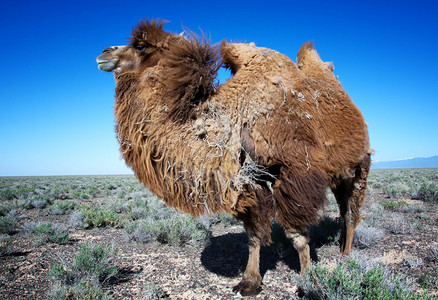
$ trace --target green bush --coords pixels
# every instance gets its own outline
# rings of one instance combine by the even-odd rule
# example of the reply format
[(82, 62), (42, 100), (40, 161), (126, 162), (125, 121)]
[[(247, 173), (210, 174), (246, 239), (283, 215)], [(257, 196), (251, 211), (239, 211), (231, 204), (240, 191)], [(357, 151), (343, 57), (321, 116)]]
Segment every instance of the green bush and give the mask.
[(61, 226), (52, 224), (53, 223), (47, 222), (49, 223), (41, 223), (37, 225), (33, 228), (33, 232), (35, 236), (41, 237), (41, 241), (47, 240), (47, 241), (59, 244), (65, 244), (69, 242), (70, 238), (69, 238), (67, 229)]
[(81, 205), (80, 210), (85, 222), (88, 223), (89, 227), (101, 227), (110, 226), (114, 227), (119, 226), (121, 222), (120, 218), (118, 214), (112, 211), (107, 210), (103, 210), (95, 207), (91, 207), (87, 205)]
[(386, 209), (389, 210), (399, 210), (400, 208), (408, 206), (408, 204), (404, 201), (381, 201), (380, 204), (381, 205)]
[(27, 209), (25, 210), (35, 208), (32, 205), (32, 199), (26, 198), (25, 199), (21, 199), (16, 202), (16, 206), (20, 208)]
[(381, 187), (385, 194), (392, 198), (409, 197), (422, 199), (429, 202), (434, 202), (438, 201), (438, 197), (436, 193), (438, 185), (436, 181), (438, 174), (436, 169), (424, 169), (418, 170), (402, 169), (400, 170), (371, 170), (368, 179), (369, 185), (376, 189)]
[(54, 263), (51, 267), (48, 273), (48, 277), (52, 280), (53, 285), (48, 298), (55, 299), (105, 299), (104, 294), (101, 286), (109, 279), (118, 273), (118, 268), (112, 264), (117, 251), (104, 245), (86, 243), (81, 246), (79, 250), (75, 255), (72, 263)]
[(43, 209), (47, 207), (46, 206), (50, 204), (49, 200), (41, 197), (42, 198), (38, 197), (40, 198), (32, 199), (31, 200), (31, 208)]
[(135, 221), (125, 227), (125, 229), (132, 239), (145, 243), (154, 240), (162, 243), (174, 245), (182, 245), (188, 243), (202, 244), (206, 243), (211, 233), (194, 218), (188, 215), (175, 213), (169, 218), (156, 220), (151, 218)]
[(0, 234), (12, 234), (15, 230), (17, 222), (16, 218), (12, 217), (14, 216), (7, 215), (5, 216), (0, 216)]
[(129, 204), (126, 200), (120, 199), (115, 198), (115, 199), (108, 201), (107, 205), (109, 209), (117, 213), (123, 213), (128, 212), (130, 208), (128, 204)]
[(321, 263), (311, 266), (304, 275), (298, 278), (298, 283), (304, 299), (389, 299), (428, 299), (427, 295), (416, 293), (416, 287), (412, 281), (404, 277), (394, 275), (381, 266), (370, 266), (366, 261), (362, 262), (351, 258), (344, 260), (337, 266), (331, 269)]
[(95, 245), (87, 243), (81, 246), (77, 254), (75, 255), (73, 264), (72, 269), (75, 274), (84, 274), (84, 277), (90, 276), (99, 279), (100, 282), (104, 282), (109, 278), (115, 275), (118, 271), (116, 267), (111, 265), (111, 261), (115, 255), (116, 255), (117, 251), (106, 246), (102, 245)]
[(12, 209), (12, 205), (11, 205), (8, 203), (0, 203), (0, 216), (4, 216), (8, 215), (8, 214)]
[(150, 225), (151, 221), (150, 219), (148, 220), (136, 220), (127, 224), (125, 227), (125, 230), (128, 234), (131, 239), (142, 243), (147, 243), (152, 241), (156, 239), (151, 235)]
[(49, 235), (49, 234), (53, 233), (52, 223), (40, 223), (40, 224), (34, 227), (33, 229), (33, 233), (36, 235), (41, 235), (45, 234)]
[(88, 199), (90, 198), (89, 194), (88, 194), (84, 191), (83, 191), (79, 193), (79, 198), (80, 198), (84, 200)]
[(418, 197), (422, 200), (426, 202), (430, 202), (433, 203), (438, 202), (438, 186), (436, 183), (430, 182), (428, 183), (423, 183), (419, 189), (418, 193)]
[(81, 198), (81, 192), (77, 190), (76, 190), (71, 193), (71, 194), (73, 198), (77, 199)]
[(413, 188), (409, 186), (406, 182), (402, 181), (396, 181), (384, 186), (383, 185), (383, 190), (389, 197), (393, 198), (397, 198), (405, 196), (411, 197), (411, 196), (413, 192)]
[(72, 200), (56, 200), (52, 205), (48, 207), (48, 211), (49, 210), (51, 214), (58, 215), (63, 215), (69, 213), (74, 209), (76, 205), (74, 201)]
[(143, 207), (133, 207), (131, 210), (130, 215), (133, 220), (144, 219), (148, 214), (148, 209)]
[(73, 273), (72, 272), (67, 270), (63, 263), (61, 263), (55, 262), (51, 267), (48, 272), (48, 275), (49, 279), (55, 280), (63, 284), (70, 285), (74, 283), (75, 277)]
[(5, 189), (0, 191), (0, 200), (6, 200), (4, 201), (12, 200), (17, 198), (15, 191), (11, 189)]
[(190, 242), (201, 243), (205, 242), (209, 235), (209, 233), (197, 220), (192, 217), (188, 215), (174, 215), (176, 216), (167, 220), (163, 220), (157, 221), (157, 226), (153, 233), (157, 238), (157, 240), (163, 243), (168, 243), (174, 245), (181, 245)]
[(58, 185), (57, 185), (53, 187), (50, 192), (50, 197), (54, 199), (64, 199), (68, 198), (68, 191), (67, 187)]
[[(370, 208), (366, 213), (364, 217), (364, 221), (368, 226), (377, 228), (381, 228), (385, 229), (391, 233), (396, 234), (413, 234), (417, 229), (418, 231), (421, 224), (416, 218), (409, 218), (408, 215), (398, 212), (397, 210), (401, 211), (405, 211), (409, 206), (400, 205), (399, 202), (389, 201), (387, 202), (383, 202), (372, 204)], [(383, 208), (382, 204), (388, 207), (394, 208), (389, 212)], [(417, 213), (416, 217), (420, 216)], [(396, 209), (396, 207), (400, 207)]]

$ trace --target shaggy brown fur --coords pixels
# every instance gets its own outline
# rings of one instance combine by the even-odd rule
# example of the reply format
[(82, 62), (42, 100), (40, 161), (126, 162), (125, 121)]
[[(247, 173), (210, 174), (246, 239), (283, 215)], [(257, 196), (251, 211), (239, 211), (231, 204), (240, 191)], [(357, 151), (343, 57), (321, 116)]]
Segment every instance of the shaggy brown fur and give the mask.
[(324, 204), (327, 186), (333, 189), (345, 222), (341, 240), (341, 252), (347, 253), (351, 250), (352, 234), (360, 220), (359, 209), (363, 202), (370, 163), (370, 154), (367, 128), (361, 113), (353, 103), (333, 74), (331, 65), (322, 62), (311, 43), (305, 43), (298, 53), (297, 65), (284, 55), (266, 48), (259, 48), (252, 44), (221, 44), (220, 51), (224, 64), (236, 74), (218, 89), (213, 83), (220, 61), (215, 47), (192, 36), (188, 39), (163, 31), (163, 21), (141, 22), (134, 30), (130, 46), (115, 52), (112, 58), (107, 52), (98, 58), (103, 70), (109, 70), (102, 65), (111, 58), (112, 62), (129, 57), (132, 68), (117, 67), (116, 78), (116, 130), (122, 156), (140, 181), (169, 205), (196, 216), (219, 212), (227, 212), (242, 220), (249, 236), (249, 261), (242, 280), (234, 289), (246, 295), (260, 291), (259, 255), (260, 245), (270, 243), (271, 222), (275, 220), (282, 224), (299, 254), (302, 271), (310, 264), (308, 237), (309, 225), (317, 221), (319, 211)]

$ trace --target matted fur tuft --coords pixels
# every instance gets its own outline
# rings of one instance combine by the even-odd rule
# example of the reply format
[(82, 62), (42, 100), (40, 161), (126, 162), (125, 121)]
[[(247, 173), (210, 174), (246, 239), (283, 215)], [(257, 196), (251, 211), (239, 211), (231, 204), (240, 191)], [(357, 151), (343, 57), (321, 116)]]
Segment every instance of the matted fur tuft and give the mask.
[(186, 31), (189, 35), (189, 39), (182, 39), (172, 47), (166, 54), (162, 61), (166, 71), (165, 83), (164, 84), (165, 88), (164, 92), (167, 98), (171, 119), (178, 122), (183, 122), (190, 118), (195, 107), (214, 94), (216, 90), (215, 80), (221, 64), (218, 46), (210, 45), (206, 37), (200, 38), (191, 33)]
[(214, 94), (216, 90), (216, 78), (218, 70), (221, 66), (222, 62), (219, 52), (219, 46), (211, 45), (205, 36), (199, 37), (189, 30), (184, 30), (189, 37), (187, 39), (183, 36), (170, 33), (164, 31), (163, 26), (168, 22), (161, 20), (146, 20), (141, 22), (133, 29), (130, 44), (133, 48), (138, 49), (142, 62), (142, 67), (152, 67), (158, 64), (163, 67), (164, 76), (162, 77), (164, 89), (163, 92), (163, 99), (167, 104), (169, 111), (170, 118), (176, 122), (183, 122), (192, 117), (193, 110), (201, 103)]

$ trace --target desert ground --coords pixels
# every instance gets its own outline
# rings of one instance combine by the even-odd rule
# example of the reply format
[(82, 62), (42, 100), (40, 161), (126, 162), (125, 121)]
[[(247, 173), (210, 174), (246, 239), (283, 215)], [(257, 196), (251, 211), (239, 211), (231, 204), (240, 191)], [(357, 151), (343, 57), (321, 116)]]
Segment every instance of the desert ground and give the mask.
[[(247, 239), (242, 224), (225, 214), (206, 216), (196, 219), (170, 209), (137, 182), (133, 175), (114, 176), (14, 177), (0, 177), (0, 299), (233, 299), (242, 297), (232, 292), (232, 287), (238, 283), (248, 258)], [(349, 257), (340, 257), (338, 241), (341, 225), (338, 209), (333, 195), (328, 191), (326, 208), (321, 213), (320, 222), (311, 227), (311, 255), (314, 262), (306, 276), (299, 275), (300, 268), (297, 254), (279, 226), (273, 223), (273, 244), (262, 248), (260, 269), (263, 279), (263, 291), (249, 299), (372, 299), (372, 295), (389, 295), (387, 299), (432, 299), (438, 296), (438, 169), (402, 169), (398, 170), (371, 170), (365, 204), (361, 209), (362, 221), (356, 231), (353, 252)]]

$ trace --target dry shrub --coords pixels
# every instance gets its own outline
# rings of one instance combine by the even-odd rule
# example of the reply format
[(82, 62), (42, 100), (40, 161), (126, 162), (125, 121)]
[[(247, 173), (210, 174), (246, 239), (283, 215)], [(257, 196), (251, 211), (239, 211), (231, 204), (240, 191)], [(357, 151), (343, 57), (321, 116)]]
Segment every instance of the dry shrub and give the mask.
[(384, 237), (384, 231), (378, 228), (368, 226), (362, 222), (357, 227), (354, 233), (354, 235), (353, 244), (359, 248), (369, 248), (373, 246), (376, 242)]

